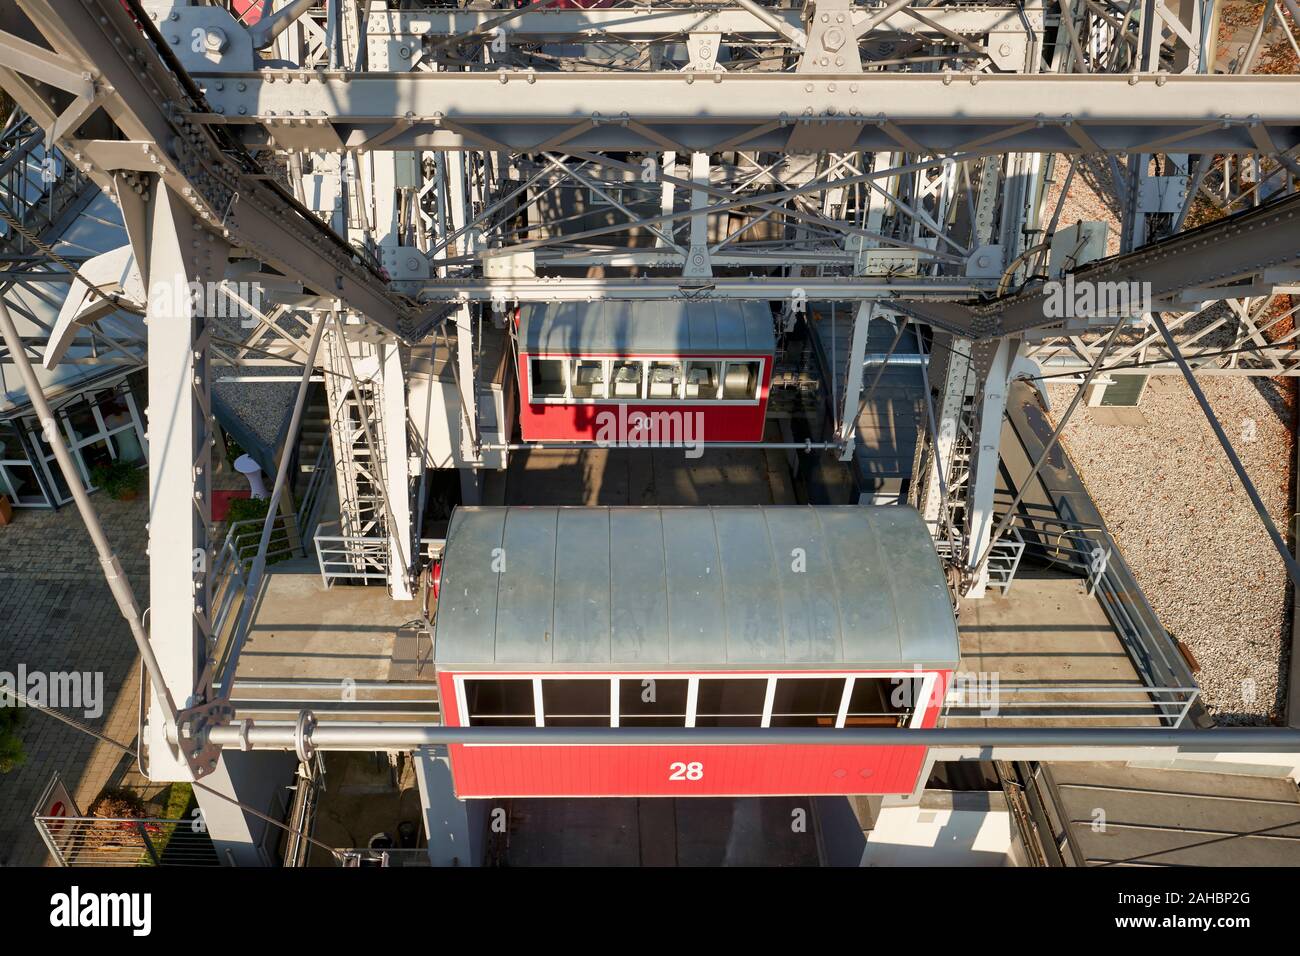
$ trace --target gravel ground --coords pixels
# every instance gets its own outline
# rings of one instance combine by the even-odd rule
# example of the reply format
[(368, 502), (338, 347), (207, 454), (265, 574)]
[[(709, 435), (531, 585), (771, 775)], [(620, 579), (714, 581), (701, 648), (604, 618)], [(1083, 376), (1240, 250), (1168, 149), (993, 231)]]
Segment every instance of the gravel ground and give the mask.
[[(1186, 644), (1202, 667), (1198, 678), (1207, 707), (1220, 724), (1265, 724), (1284, 711), (1290, 637), (1286, 570), (1190, 391), (1179, 375), (1153, 375), (1138, 410), (1125, 409), (1119, 414), (1145, 420), (1118, 425), (1100, 424), (1089, 409), (1079, 408), (1062, 435), (1064, 444), (1148, 599), (1167, 629)], [(1295, 407), (1292, 387), (1272, 380), (1205, 376), (1200, 383), (1278, 527), (1285, 529), (1290, 509), (1290, 477), (1294, 456), (1290, 426)], [(1056, 384), (1048, 389), (1055, 415), (1066, 407), (1075, 389)]]
[[(277, 382), (261, 384), (246, 382), (213, 382), (212, 391), (215, 398), (229, 409), (267, 446), (274, 449), (289, 417), (296, 392), (296, 384)], [(301, 373), (292, 366), (253, 366), (237, 369), (222, 366), (217, 370), (216, 379), (229, 374), (253, 377), (262, 376), (282, 376)], [(248, 331), (241, 328), (238, 319), (210, 319), (218, 335), (229, 340), (240, 341), (248, 337)]]

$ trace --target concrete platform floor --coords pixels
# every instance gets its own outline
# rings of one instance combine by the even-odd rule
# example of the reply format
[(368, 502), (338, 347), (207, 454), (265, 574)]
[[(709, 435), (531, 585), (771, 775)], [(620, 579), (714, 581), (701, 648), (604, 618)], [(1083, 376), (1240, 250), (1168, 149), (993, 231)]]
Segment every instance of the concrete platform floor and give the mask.
[(416, 602), (394, 602), (384, 587), (337, 586), (325, 590), (319, 575), (304, 573), (270, 573), (238, 665), (236, 679), (297, 679), (373, 681), (389, 680), (397, 628), (418, 616)]
[(1119, 763), (1052, 763), (1051, 770), (1070, 828), (1070, 838), (1088, 866), (1300, 866), (1300, 801), (1295, 782), (1285, 777), (1267, 777), (1143, 768)]
[[(1076, 708), (1069, 723), (1091, 726), (1142, 726), (1157, 723), (1148, 708), (1137, 706), (1144, 698), (1136, 693), (1101, 694), (1097, 693), (1023, 694), (1018, 698), (1007, 691), (1032, 685), (1077, 688), (1123, 685), (1137, 688), (1143, 686), (1117, 635), (1097, 600), (1087, 593), (1084, 579), (1056, 573), (1025, 570), (1016, 579), (1006, 596), (992, 588), (984, 599), (964, 601), (960, 609), (959, 632), (961, 655), (959, 671), (982, 675), (978, 686), (997, 693), (1001, 719), (949, 718), (949, 726), (1008, 725), (1033, 726), (1063, 726), (1063, 719), (1034, 716), (1043, 710), (1012, 708), (1014, 700), (1113, 704), (1109, 707)], [(1004, 719), (1016, 712), (1016, 720)]]

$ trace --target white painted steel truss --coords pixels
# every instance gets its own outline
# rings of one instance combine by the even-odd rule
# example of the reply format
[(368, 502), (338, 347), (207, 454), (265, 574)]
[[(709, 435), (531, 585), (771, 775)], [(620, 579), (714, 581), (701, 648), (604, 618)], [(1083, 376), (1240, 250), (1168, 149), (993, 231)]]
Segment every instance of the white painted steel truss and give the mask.
[[(706, 298), (766, 299), (791, 316), (796, 301), (860, 302), (863, 316), (898, 316), (935, 331), (933, 475), (954, 478), (943, 513), (962, 515), (953, 554), (974, 593), (993, 521), (991, 483), (1007, 379), (1033, 360), (1043, 376), (1177, 370), (1170, 340), (1199, 374), (1294, 375), (1293, 291), (1300, 280), (1295, 176), (1300, 173), (1300, 78), (1254, 70), (1297, 44), (1295, 3), (1282, 0), (1245, 48), (1216, 63), (1218, 20), (1205, 0), (1032, 0), (1023, 4), (824, 0), (801, 3), (615, 3), (595, 9), (492, 2), (421, 9), (413, 3), (354, 0), (200, 3), (168, 0), (17, 0), (0, 12), (0, 84), (21, 112), (0, 177), (23, 165), (13, 151), (43, 144), (66, 160), (56, 174), (96, 184), (118, 202), (137, 273), (96, 284), (87, 302), (133, 310), (149, 318), (150, 429), (177, 451), (153, 490), (159, 510), (192, 532), (166, 545), (153, 533), (152, 630), (177, 698), (199, 696), (208, 573), (188, 555), (207, 549), (207, 386), (212, 366), (301, 366), (313, 326), (331, 316), (374, 369), (324, 368), (337, 403), (383, 380), (342, 433), (389, 461), (384, 512), (405, 515), (409, 498), (401, 349), (424, 347), (448, 360), (460, 400), (460, 460), (480, 463), (478, 328), (523, 302)], [(272, 291), (233, 339), (188, 310), (158, 308), (140, 293), (162, 269), (187, 277), (255, 279)], [(1066, 272), (1085, 280), (1151, 282), (1170, 341), (1140, 312), (1111, 336), (1114, 322), (1063, 321), (1044, 310), (1044, 282)], [(81, 314), (65, 362), (139, 362), (141, 343), (108, 338)], [(50, 257), (26, 235), (7, 246), (3, 282), (49, 281)], [(1086, 184), (1110, 213), (1098, 248), (1068, 204), (1071, 184)], [(45, 192), (10, 191), (6, 201), (35, 234), (55, 225), (38, 215)], [(404, 593), (414, 564), (394, 535), (389, 586)], [(863, 388), (862, 368), (848, 369), (847, 411)], [(1118, 236), (1120, 257), (1089, 265), (1106, 254), (1105, 230)], [(83, 262), (71, 253), (56, 264), (66, 280)], [(39, 356), (44, 328), (22, 344)], [(937, 516), (933, 487), (919, 498)], [(155, 320), (185, 323), (160, 334)]]

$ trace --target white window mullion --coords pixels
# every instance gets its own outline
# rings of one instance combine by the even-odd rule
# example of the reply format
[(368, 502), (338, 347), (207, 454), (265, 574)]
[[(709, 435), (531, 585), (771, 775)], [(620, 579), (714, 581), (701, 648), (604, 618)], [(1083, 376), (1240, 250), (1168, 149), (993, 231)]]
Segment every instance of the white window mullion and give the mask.
[(688, 679), (688, 689), (686, 723), (685, 726), (689, 728), (695, 728), (698, 693), (699, 678), (693, 677)]
[(540, 678), (533, 678), (531, 681), (532, 685), (535, 714), (535, 726), (540, 727), (545, 727), (543, 709), (542, 682)]
[(845, 725), (855, 680), (854, 676), (850, 676), (845, 679), (845, 683), (837, 715), (835, 726), (837, 728), (843, 728)]
[(908, 723), (909, 728), (917, 728), (921, 727), (938, 678), (938, 674), (930, 673), (922, 678), (919, 699), (914, 702), (913, 712)]
[(763, 728), (770, 728), (771, 722), (775, 696), (777, 677), (769, 677), (767, 681), (761, 726)]
[(617, 676), (610, 680), (610, 709), (611, 721), (610, 726), (616, 728), (620, 726), (619, 715), (620, 693), (620, 680)]
[(464, 678), (458, 677), (455, 680), (455, 689), (457, 709), (460, 719), (460, 726), (467, 727), (471, 726), (470, 715), (468, 711), (464, 682)]

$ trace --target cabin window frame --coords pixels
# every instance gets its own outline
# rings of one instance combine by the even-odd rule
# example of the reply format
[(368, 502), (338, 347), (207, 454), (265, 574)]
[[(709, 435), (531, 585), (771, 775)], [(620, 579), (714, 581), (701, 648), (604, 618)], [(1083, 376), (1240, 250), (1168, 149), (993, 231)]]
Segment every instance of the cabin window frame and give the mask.
[(806, 671), (692, 672), (657, 671), (641, 672), (585, 672), (503, 673), (492, 671), (452, 673), (456, 701), (458, 726), (469, 727), (474, 716), (469, 714), (465, 689), (465, 680), (523, 680), (532, 682), (535, 726), (546, 727), (542, 687), (542, 680), (569, 680), (582, 679), (607, 682), (610, 686), (610, 727), (620, 727), (620, 680), (688, 680), (688, 688), (684, 728), (696, 727), (699, 680), (735, 679), (744, 680), (766, 679), (767, 685), (760, 728), (770, 728), (774, 707), (777, 681), (793, 679), (827, 679), (844, 681), (834, 727), (844, 729), (856, 679), (887, 680), (920, 680), (918, 699), (910, 712), (908, 724), (898, 730), (918, 729), (921, 725), (932, 702), (942, 707), (942, 701), (931, 700), (940, 671), (911, 669), (882, 671)]
[[(772, 359), (771, 355), (718, 354), (712, 355), (685, 353), (671, 354), (597, 355), (543, 353), (524, 353), (527, 381), (527, 404), (534, 405), (665, 405), (689, 407), (755, 407), (765, 402), (764, 385)], [(601, 361), (604, 397), (574, 397), (572, 381), (575, 363)], [(714, 398), (684, 398), (689, 366), (694, 363), (716, 365), (719, 371)], [(732, 365), (755, 365), (758, 369), (751, 398), (724, 398), (727, 372)], [(558, 361), (560, 365), (564, 388), (564, 395), (536, 395), (533, 364), (539, 361)], [(675, 363), (678, 367), (680, 379), (671, 396), (653, 397), (649, 396), (650, 370), (653, 363)], [(635, 362), (640, 366), (640, 385), (638, 398), (614, 398), (614, 365)]]

